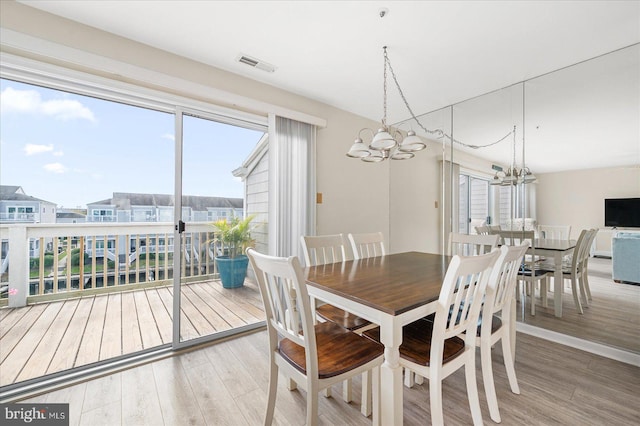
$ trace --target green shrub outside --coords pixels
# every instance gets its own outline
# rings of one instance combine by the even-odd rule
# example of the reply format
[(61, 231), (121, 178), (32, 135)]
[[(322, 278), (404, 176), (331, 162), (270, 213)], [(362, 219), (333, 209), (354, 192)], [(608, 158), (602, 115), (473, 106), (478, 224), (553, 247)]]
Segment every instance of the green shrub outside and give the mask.
[[(44, 266), (48, 268), (48, 267), (52, 267), (54, 262), (54, 258), (53, 254), (45, 254), (44, 257)], [(30, 258), (29, 265), (30, 269), (39, 269), (40, 265), (40, 259), (41, 258), (38, 257), (34, 258)]]

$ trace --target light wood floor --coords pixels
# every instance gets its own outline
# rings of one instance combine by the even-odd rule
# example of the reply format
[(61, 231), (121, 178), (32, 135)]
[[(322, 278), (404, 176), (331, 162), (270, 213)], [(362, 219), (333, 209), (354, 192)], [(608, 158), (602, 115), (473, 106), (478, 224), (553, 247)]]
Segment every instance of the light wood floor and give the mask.
[[(70, 404), (70, 425), (106, 426), (125, 425), (230, 425), (234, 426), (262, 424), (268, 381), (266, 332), (262, 331), (133, 368), (32, 398), (21, 402)], [(518, 333), (516, 367), (521, 395), (510, 393), (499, 344), (494, 350), (494, 372), (503, 425), (640, 425), (640, 368)], [(354, 402), (346, 404), (339, 398), (320, 397), (320, 425), (365, 425), (371, 422), (359, 413), (359, 381), (354, 384)], [(472, 423), (466, 396), (463, 371), (459, 371), (445, 380), (443, 395), (445, 423), (449, 425), (466, 425)], [(279, 384), (274, 425), (302, 425), (305, 421), (305, 393), (301, 391), (288, 391), (281, 376)], [(404, 391), (404, 425), (430, 424), (427, 381), (422, 385)], [(484, 422), (491, 425), (484, 395), (478, 354), (477, 361), (478, 383)], [(340, 386), (333, 388), (333, 395), (340, 395)]]
[[(584, 308), (584, 314), (579, 314), (576, 309), (570, 288), (565, 287), (563, 298), (563, 315), (561, 319), (554, 316), (553, 300), (553, 293), (549, 292), (548, 308), (543, 308), (538, 297), (535, 316), (531, 316), (528, 306), (525, 316), (525, 323), (564, 334), (603, 344), (636, 353), (640, 353), (640, 285), (625, 284), (615, 283), (612, 279), (612, 266), (611, 259), (599, 258), (590, 258), (589, 263), (589, 279), (593, 300), (588, 308)], [(518, 320), (521, 320), (520, 311), (518, 311)]]
[[(172, 338), (172, 315), (173, 291), (171, 287), (158, 287), (142, 290), (79, 298), (33, 305), (21, 308), (0, 308), (0, 385), (5, 385), (127, 354), (169, 343)], [(185, 340), (246, 325), (264, 321), (262, 302), (257, 286), (246, 279), (244, 287), (233, 289), (224, 289), (219, 282), (204, 282), (182, 286), (181, 310), (181, 339)]]

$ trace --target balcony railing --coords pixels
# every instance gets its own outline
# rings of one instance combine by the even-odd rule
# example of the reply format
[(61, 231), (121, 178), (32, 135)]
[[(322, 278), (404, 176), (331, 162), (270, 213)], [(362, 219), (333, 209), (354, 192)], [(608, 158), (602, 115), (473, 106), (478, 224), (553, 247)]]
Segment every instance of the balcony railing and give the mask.
[[(36, 302), (91, 294), (130, 290), (144, 287), (170, 284), (173, 278), (174, 266), (174, 227), (173, 223), (84, 223), (80, 224), (13, 224), (0, 226), (0, 267), (1, 276), (0, 291), (0, 302), (8, 299), (8, 306), (17, 307)], [(183, 242), (179, 260), (182, 277), (188, 281), (217, 279), (217, 272), (214, 260), (217, 253), (211, 243), (213, 236), (211, 226), (205, 223), (188, 223), (185, 232), (180, 235)]]
[(2, 212), (0, 215), (0, 222), (7, 223), (36, 223), (40, 221), (40, 215), (37, 213), (10, 213)]

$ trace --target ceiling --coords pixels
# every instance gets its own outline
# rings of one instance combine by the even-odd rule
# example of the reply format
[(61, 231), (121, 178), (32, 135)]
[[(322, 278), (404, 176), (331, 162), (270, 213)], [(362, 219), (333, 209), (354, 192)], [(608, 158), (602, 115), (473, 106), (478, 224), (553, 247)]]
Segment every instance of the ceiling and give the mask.
[[(623, 82), (600, 66), (587, 70), (588, 80), (565, 71), (538, 79), (534, 78), (640, 42), (640, 1), (273, 1), (79, 1), (21, 1), (21, 3), (308, 97), (377, 121), (382, 118), (383, 46), (387, 46), (391, 63), (414, 114), (425, 114), (526, 80), (528, 112), (547, 111), (535, 117), (535, 133), (528, 130), (533, 123), (526, 114), (528, 166), (537, 172), (599, 167), (640, 165), (640, 54), (637, 45), (614, 67), (624, 75)], [(464, 128), (453, 127), (459, 135), (484, 142), (497, 140), (511, 129), (523, 101), (509, 90), (509, 96), (488, 95), (458, 106), (455, 111), (477, 111), (476, 119), (467, 120)], [(398, 123), (411, 117), (390, 79), (387, 123)], [(509, 164), (512, 144), (503, 142), (490, 149), (473, 150), (476, 155)], [(241, 53), (276, 66), (271, 74), (236, 61)], [(496, 102), (511, 109), (494, 126), (493, 119), (478, 113), (496, 107)], [(345, 150), (355, 135), (345, 135)], [(537, 98), (547, 106), (528, 105)], [(575, 156), (566, 154), (580, 152), (578, 165)], [(595, 93), (585, 93), (595, 86), (599, 88)], [(389, 10), (380, 18), (380, 8)]]

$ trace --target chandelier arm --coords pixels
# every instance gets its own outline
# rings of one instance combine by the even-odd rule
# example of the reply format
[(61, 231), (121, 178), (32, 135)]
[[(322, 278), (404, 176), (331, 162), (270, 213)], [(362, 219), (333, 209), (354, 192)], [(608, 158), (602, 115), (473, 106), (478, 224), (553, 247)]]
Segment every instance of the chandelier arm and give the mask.
[(358, 137), (361, 138), (361, 133), (364, 131), (369, 131), (371, 134), (371, 136), (372, 138), (375, 134), (374, 130), (370, 128), (365, 128), (367, 127), (360, 129), (360, 131), (358, 133)]

